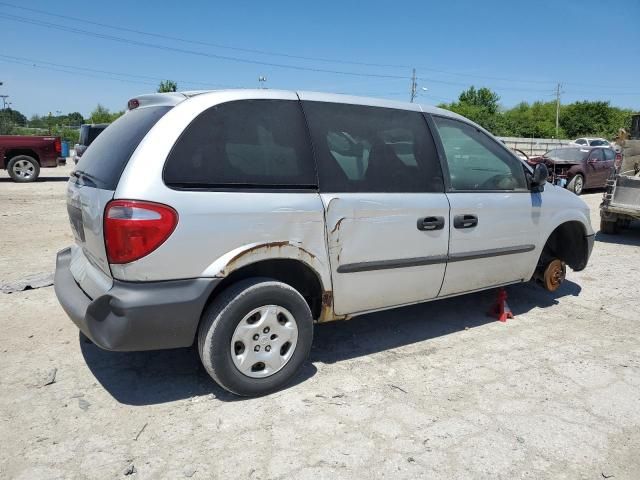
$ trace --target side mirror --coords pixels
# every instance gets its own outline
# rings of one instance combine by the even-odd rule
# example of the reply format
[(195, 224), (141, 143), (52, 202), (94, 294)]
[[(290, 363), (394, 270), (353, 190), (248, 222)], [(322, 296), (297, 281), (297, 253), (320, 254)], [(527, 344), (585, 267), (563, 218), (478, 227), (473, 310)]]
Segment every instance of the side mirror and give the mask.
[(532, 191), (536, 192), (540, 192), (544, 191), (544, 185), (546, 184), (549, 174), (547, 166), (541, 162), (536, 165), (534, 169), (532, 181)]

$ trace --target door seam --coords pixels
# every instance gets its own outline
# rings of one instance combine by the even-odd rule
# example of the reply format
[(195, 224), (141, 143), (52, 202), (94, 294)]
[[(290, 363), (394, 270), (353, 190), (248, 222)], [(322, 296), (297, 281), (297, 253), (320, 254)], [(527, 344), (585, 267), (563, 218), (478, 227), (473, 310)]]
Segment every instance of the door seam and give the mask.
[(449, 217), (448, 228), (448, 234), (447, 251), (446, 255), (448, 260), (445, 263), (444, 271), (440, 287), (437, 293), (435, 298), (439, 297), (444, 285), (446, 277), (447, 269), (449, 261), (450, 254), (451, 240), (451, 226), (452, 224), (451, 219), (452, 209), (450, 200), (447, 193), (443, 192), (447, 201), (449, 208), (449, 212), (448, 219)]

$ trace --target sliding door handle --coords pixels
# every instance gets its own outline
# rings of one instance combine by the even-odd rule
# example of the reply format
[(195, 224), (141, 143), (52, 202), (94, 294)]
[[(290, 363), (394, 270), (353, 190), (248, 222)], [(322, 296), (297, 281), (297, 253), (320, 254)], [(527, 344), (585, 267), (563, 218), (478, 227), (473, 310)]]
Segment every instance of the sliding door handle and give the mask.
[(445, 222), (444, 217), (438, 216), (431, 216), (427, 217), (419, 218), (417, 222), (417, 226), (418, 230), (425, 231), (429, 231), (440, 230), (444, 228)]
[(458, 229), (470, 228), (474, 227), (478, 225), (478, 218), (476, 215), (468, 214), (463, 214), (461, 215), (456, 215), (454, 218), (454, 227)]

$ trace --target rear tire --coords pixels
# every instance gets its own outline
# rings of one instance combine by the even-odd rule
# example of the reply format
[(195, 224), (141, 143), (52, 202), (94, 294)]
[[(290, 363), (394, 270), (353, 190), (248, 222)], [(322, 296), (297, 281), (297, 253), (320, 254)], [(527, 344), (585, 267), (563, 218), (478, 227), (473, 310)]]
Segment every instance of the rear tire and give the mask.
[[(222, 292), (205, 310), (198, 333), (198, 349), (202, 363), (209, 374), (222, 388), (241, 396), (260, 396), (279, 390), (291, 381), (309, 355), (313, 338), (313, 320), (309, 306), (300, 293), (289, 285), (266, 278), (250, 278), (234, 284)], [(286, 341), (287, 335), (291, 335), (290, 341)]]
[(32, 157), (25, 155), (19, 155), (9, 160), (7, 167), (8, 172), (13, 181), (20, 183), (26, 183), (35, 181), (38, 177), (40, 172), (40, 167), (38, 162)]
[(584, 189), (584, 178), (582, 174), (576, 174), (573, 178), (569, 183), (567, 187), (568, 189), (577, 195), (581, 195)]

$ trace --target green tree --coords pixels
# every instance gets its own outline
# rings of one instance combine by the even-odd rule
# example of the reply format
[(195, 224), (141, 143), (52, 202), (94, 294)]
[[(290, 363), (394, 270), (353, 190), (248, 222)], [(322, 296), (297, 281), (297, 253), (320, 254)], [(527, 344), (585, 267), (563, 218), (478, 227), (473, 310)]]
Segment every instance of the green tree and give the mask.
[(37, 114), (33, 114), (28, 121), (28, 126), (32, 128), (45, 128), (46, 126), (46, 120), (41, 116)]
[(3, 109), (3, 113), (9, 117), (16, 125), (21, 127), (26, 126), (27, 122), (27, 118), (20, 112), (16, 110), (10, 109), (12, 108)]
[(10, 135), (14, 133), (17, 127), (17, 126), (10, 116), (4, 110), (0, 110), (0, 135)]
[(450, 104), (443, 104), (441, 107), (455, 112), (466, 117), (479, 124), (486, 129), (494, 133), (499, 134), (500, 122), (498, 111), (499, 107), (499, 96), (494, 92), (487, 88), (476, 89), (473, 85), (471, 87), (460, 94), (458, 101)]
[[(500, 135), (507, 136), (523, 137), (548, 138), (555, 137), (555, 102), (541, 102), (539, 101), (532, 104), (526, 102), (522, 102), (511, 109), (505, 111), (500, 114), (501, 122)], [(564, 132), (560, 129), (559, 136), (564, 137)]]
[(459, 97), (459, 103), (482, 108), (483, 109), (490, 114), (494, 114), (498, 112), (500, 98), (496, 93), (485, 87), (479, 88), (477, 91), (473, 85), (470, 88), (462, 92)]
[(560, 124), (569, 137), (590, 136), (613, 137), (617, 132), (619, 128), (627, 127), (630, 120), (631, 110), (626, 110), (615, 107), (611, 107), (608, 101), (580, 101), (565, 106), (561, 109), (560, 116)]
[(85, 121), (82, 115), (78, 112), (72, 112), (67, 115), (67, 123), (70, 125), (77, 126), (82, 124), (86, 122)]
[(125, 111), (123, 110), (119, 111), (110, 113), (110, 122), (112, 122), (119, 118), (120, 116), (124, 115)]
[(51, 130), (51, 134), (56, 136), (60, 136), (62, 140), (69, 141), (72, 145), (79, 142), (79, 129), (75, 128), (71, 128), (66, 126), (55, 125)]
[(161, 81), (158, 87), (157, 92), (161, 93), (172, 92), (176, 92), (178, 87), (176, 82), (171, 80), (163, 80), (165, 81)]
[(26, 126), (27, 120), (25, 116), (20, 112), (11, 108), (7, 108), (0, 111), (0, 134), (5, 135), (10, 134), (14, 134), (17, 128)]
[(109, 123), (111, 120), (111, 114), (108, 109), (100, 104), (98, 104), (95, 109), (91, 113), (89, 119), (88, 119), (90, 123)]

